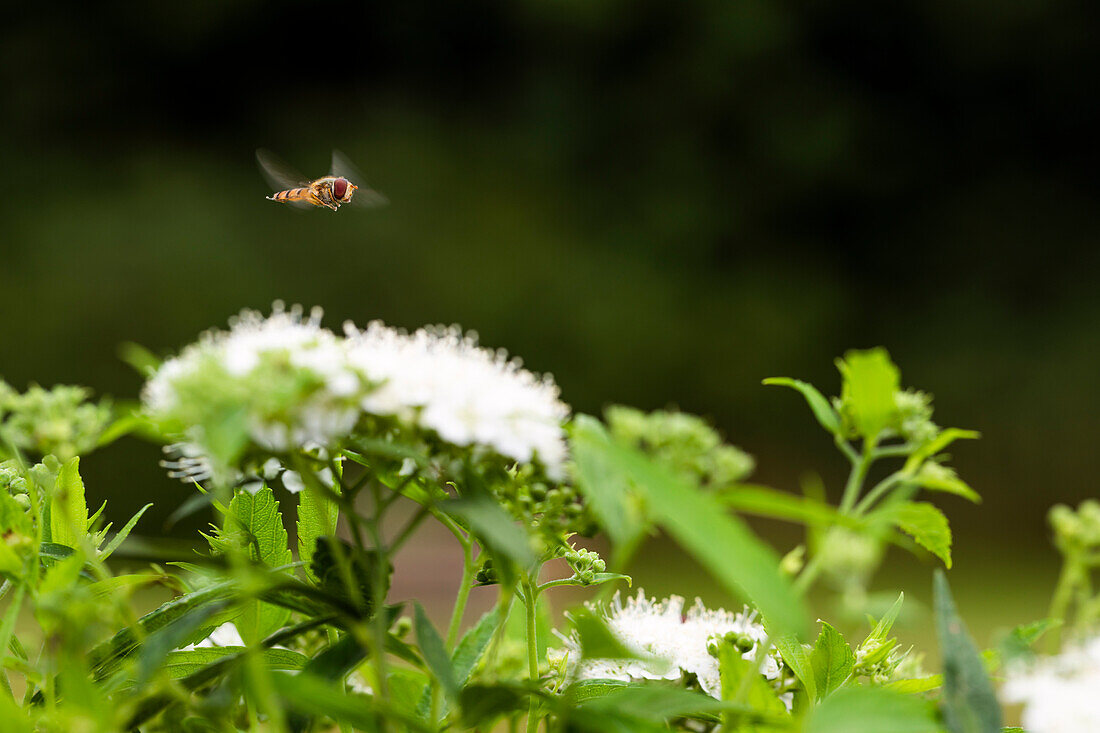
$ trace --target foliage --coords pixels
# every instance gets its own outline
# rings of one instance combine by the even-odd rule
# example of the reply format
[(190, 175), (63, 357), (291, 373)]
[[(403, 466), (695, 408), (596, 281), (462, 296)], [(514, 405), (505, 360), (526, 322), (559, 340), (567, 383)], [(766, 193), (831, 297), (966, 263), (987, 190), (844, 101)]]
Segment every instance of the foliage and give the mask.
[[(294, 311), (265, 321), (252, 314), (226, 334), (209, 336), (157, 368), (146, 389), (147, 432), (172, 445), (171, 471), (198, 485), (218, 519), (206, 536), (210, 551), (128, 573), (105, 562), (139, 520), (135, 517), (109, 541), (101, 510), (90, 514), (78, 457), (111, 430), (103, 407), (83, 404), (84, 392), (42, 392), (25, 399), (2, 387), (3, 461), (0, 465), (0, 650), (0, 712), (17, 726), (101, 730), (396, 730), (487, 729), (500, 719), (553, 730), (918, 731), (996, 731), (1000, 714), (982, 658), (964, 630), (941, 572), (936, 577), (936, 613), (944, 655), (943, 675), (924, 673), (920, 658), (892, 635), (904, 596), (878, 619), (866, 615), (867, 587), (889, 543), (951, 565), (951, 531), (943, 511), (914, 497), (922, 490), (978, 499), (945, 463), (948, 444), (977, 434), (935, 425), (929, 395), (901, 388), (900, 372), (883, 349), (849, 352), (839, 363), (841, 396), (830, 400), (806, 382), (784, 378), (765, 381), (798, 391), (851, 466), (836, 505), (819, 492), (799, 495), (745, 483), (755, 463), (700, 419), (678, 412), (608, 408), (605, 421), (579, 414), (565, 424), (555, 386), (452, 331), (405, 335), (376, 326), (340, 339)], [(695, 605), (683, 614), (683, 599), (593, 602), (566, 614), (567, 627), (552, 635), (547, 592), (560, 586), (623, 588), (630, 560), (647, 536), (663, 530), (746, 607), (740, 614)], [(438, 627), (422, 605), (390, 599), (393, 554), (429, 519), (448, 529), (462, 551), (463, 569), (449, 623)], [(1079, 563), (1093, 560), (1092, 506), (1075, 515), (1055, 511), (1060, 547)], [(755, 535), (741, 513), (804, 524), (807, 540), (783, 556)], [(812, 626), (807, 592), (821, 578), (836, 592), (838, 616)], [(495, 586), (498, 603), (462, 635), (467, 595), (474, 584)], [(144, 616), (133, 612), (132, 594), (154, 584), (168, 588), (173, 597)], [(1023, 654), (1047, 626), (1021, 627), (1003, 647), (1003, 659)], [(577, 533), (599, 531), (611, 541), (608, 558), (578, 543)], [(423, 371), (391, 382), (374, 378), (403, 359)], [(855, 612), (871, 626), (858, 645), (845, 637)], [(566, 579), (542, 580), (543, 567), (557, 560), (573, 571)], [(39, 464), (29, 465), (26, 452), (47, 448)], [(295, 542), (286, 530), (296, 501)], [(37, 637), (44, 643), (34, 659), (27, 651)], [(433, 354), (449, 367), (434, 375)], [(487, 403), (456, 408), (457, 398)], [(409, 508), (396, 526), (396, 505)]]

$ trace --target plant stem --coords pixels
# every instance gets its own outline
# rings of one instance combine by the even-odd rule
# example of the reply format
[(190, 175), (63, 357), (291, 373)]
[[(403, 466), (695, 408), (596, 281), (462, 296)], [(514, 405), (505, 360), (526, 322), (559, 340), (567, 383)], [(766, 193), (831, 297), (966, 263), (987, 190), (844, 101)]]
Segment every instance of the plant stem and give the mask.
[(429, 513), (427, 509), (421, 506), (407, 524), (389, 546), (389, 551), (392, 555), (397, 549), (403, 545)]
[(867, 510), (871, 508), (878, 499), (897, 484), (909, 476), (904, 470), (894, 473), (882, 480), (871, 489), (855, 507), (852, 513), (857, 516), (863, 515)]
[(1062, 622), (1062, 625), (1051, 630), (1049, 645), (1051, 653), (1057, 652), (1061, 641), (1061, 630), (1065, 625), (1066, 618), (1075, 588), (1079, 583), (1082, 572), (1081, 563), (1076, 555), (1069, 555), (1065, 559), (1047, 616), (1052, 619)]
[(873, 462), (876, 440), (867, 439), (863, 447), (862, 454), (854, 465), (847, 482), (838, 510), (843, 514), (850, 513), (859, 495), (871, 464)]
[(447, 649), (453, 652), (461, 625), (473, 579), (475, 567), (472, 552), (472, 542), (466, 541), (463, 545), (463, 572), (458, 590), (446, 639)]
[[(539, 665), (537, 645), (537, 627), (536, 629), (538, 592), (535, 587), (535, 583), (528, 579), (523, 582), (523, 597), (526, 613), (526, 638), (528, 650), (529, 677), (532, 682), (538, 681), (539, 673)], [(526, 727), (526, 733), (533, 733), (538, 729), (537, 708), (537, 699), (532, 695), (529, 706)]]
[(793, 587), (796, 593), (800, 596), (805, 596), (821, 571), (820, 555), (815, 554), (806, 564), (793, 582)]

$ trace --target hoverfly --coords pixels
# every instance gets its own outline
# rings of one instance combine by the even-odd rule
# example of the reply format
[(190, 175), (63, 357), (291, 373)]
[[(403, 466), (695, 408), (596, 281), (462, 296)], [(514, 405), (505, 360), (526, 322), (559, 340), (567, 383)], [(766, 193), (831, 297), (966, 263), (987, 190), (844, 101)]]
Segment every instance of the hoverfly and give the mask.
[(260, 149), (257, 153), (257, 160), (266, 179), (277, 192), (265, 198), (273, 201), (289, 203), (293, 205), (324, 207), (337, 211), (341, 205), (348, 204), (371, 207), (386, 204), (388, 199), (366, 186), (362, 175), (339, 151), (333, 150), (331, 171), (328, 175), (312, 180), (304, 177), (268, 150)]

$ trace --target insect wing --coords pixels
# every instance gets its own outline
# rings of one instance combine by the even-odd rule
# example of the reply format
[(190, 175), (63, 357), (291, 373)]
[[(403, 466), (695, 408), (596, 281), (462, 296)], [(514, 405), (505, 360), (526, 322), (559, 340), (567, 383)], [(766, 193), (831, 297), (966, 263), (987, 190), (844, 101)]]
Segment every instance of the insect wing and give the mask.
[(260, 169), (273, 191), (277, 191), (310, 185), (310, 180), (301, 174), (275, 154), (265, 149), (258, 149), (256, 155)]
[(371, 208), (385, 205), (389, 203), (387, 197), (367, 186), (365, 177), (358, 168), (354, 166), (347, 157), (338, 150), (334, 150), (330, 175), (345, 178), (359, 188), (353, 193), (352, 200), (348, 205)]

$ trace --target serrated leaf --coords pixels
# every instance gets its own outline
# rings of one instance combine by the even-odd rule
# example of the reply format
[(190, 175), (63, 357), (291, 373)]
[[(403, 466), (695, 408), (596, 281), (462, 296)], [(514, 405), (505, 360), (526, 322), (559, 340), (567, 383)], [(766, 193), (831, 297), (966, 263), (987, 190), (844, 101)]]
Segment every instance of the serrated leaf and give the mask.
[[(278, 567), (291, 563), (292, 557), (288, 544), (288, 537), (276, 499), (271, 488), (266, 485), (254, 494), (243, 490), (236, 492), (230, 504), (226, 519), (228, 532), (241, 532), (244, 536), (243, 541), (251, 558), (269, 567)], [(287, 621), (290, 612), (286, 609), (257, 600), (245, 604), (236, 624), (246, 644), (252, 645), (280, 628)]]
[(763, 384), (789, 387), (801, 393), (807, 402), (819, 424), (832, 434), (838, 433), (840, 428), (839, 418), (829, 401), (812, 385), (800, 380), (782, 377), (764, 379)]
[(941, 559), (949, 570), (952, 565), (951, 552), (952, 536), (948, 521), (941, 511), (932, 504), (924, 502), (904, 502), (883, 508), (881, 515), (911, 537), (920, 545)]
[(809, 714), (804, 727), (804, 733), (940, 733), (940, 727), (935, 719), (934, 710), (929, 703), (918, 697), (908, 696), (879, 688), (867, 687), (850, 687), (838, 691), (823, 702)]
[(951, 733), (999, 733), (1002, 725), (1001, 710), (981, 656), (958, 613), (944, 572), (937, 569), (934, 579), (934, 601), (937, 631), (943, 657), (943, 679), (942, 708), (945, 725)]
[(1019, 659), (1025, 659), (1034, 655), (1032, 647), (1046, 632), (1063, 625), (1060, 619), (1046, 618), (1028, 624), (1018, 625), (1003, 638), (998, 645), (999, 663), (1003, 666)]
[(841, 400), (847, 415), (859, 435), (868, 440), (877, 439), (880, 433), (894, 422), (897, 412), (895, 393), (900, 389), (900, 373), (884, 348), (875, 348), (865, 351), (853, 350), (846, 353), (844, 359), (837, 361), (837, 366), (843, 378)]
[(50, 538), (52, 542), (70, 547), (77, 547), (80, 541), (87, 533), (88, 514), (85, 498), (85, 488), (79, 473), (79, 457), (74, 457), (62, 465), (57, 477), (54, 491), (50, 498)]
[(822, 621), (822, 628), (810, 657), (819, 701), (824, 699), (844, 684), (851, 676), (855, 663), (855, 655), (842, 635), (828, 623)]
[(782, 659), (791, 669), (802, 684), (807, 696), (811, 700), (817, 700), (817, 688), (813, 665), (811, 660), (810, 651), (793, 636), (782, 636), (774, 639), (773, 642)]

